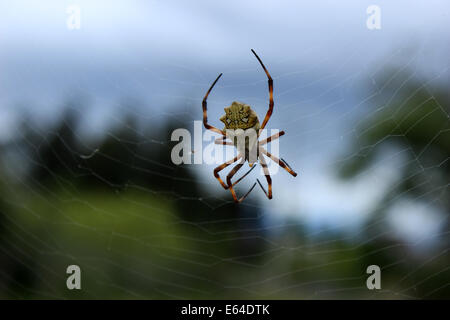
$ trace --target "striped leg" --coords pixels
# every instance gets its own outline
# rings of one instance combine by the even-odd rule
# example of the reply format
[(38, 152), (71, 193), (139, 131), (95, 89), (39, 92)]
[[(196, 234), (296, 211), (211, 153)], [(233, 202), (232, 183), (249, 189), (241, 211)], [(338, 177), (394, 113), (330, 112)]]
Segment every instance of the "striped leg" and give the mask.
[(254, 166), (245, 174), (234, 183), (230, 182), (233, 177), (237, 172), (243, 165), (245, 161), (245, 160), (239, 163), (231, 170), (227, 176), (227, 183), (231, 193), (235, 202), (238, 203), (242, 202), (250, 193), (256, 185), (256, 183), (253, 184), (253, 185), (246, 194), (242, 197), (238, 199), (238, 198), (234, 189), (233, 186), (243, 179), (250, 172), (255, 166)]
[(264, 129), (272, 114), (274, 105), (273, 94), (273, 81), (269, 73), (264, 65), (262, 61), (253, 49), (251, 50), (261, 65), (265, 72), (268, 78), (269, 98), (269, 108), (260, 128), (261, 133), (263, 128)]
[(222, 72), (216, 79), (211, 86), (204, 97), (202, 104), (203, 110), (203, 123), (206, 129), (207, 129), (225, 136), (225, 133), (221, 130), (213, 126), (208, 124), (207, 115), (207, 99), (211, 91), (215, 85), (216, 83), (222, 75)]
[(279, 132), (265, 139), (260, 141), (259, 143), (260, 147), (262, 145), (264, 145), (279, 138), (285, 134), (284, 130)]
[(224, 189), (228, 189), (228, 187), (223, 181), (220, 177), (219, 172), (221, 171), (230, 165), (242, 158), (242, 155), (239, 154), (239, 155), (232, 159), (222, 164), (214, 169), (214, 175)]
[(214, 143), (216, 144), (227, 145), (234, 146), (234, 144), (233, 143), (229, 141), (225, 141), (226, 137), (224, 136), (222, 137), (218, 137), (220, 138), (215, 139)]
[(231, 184), (230, 185), (231, 179), (233, 176), (230, 177), (230, 181), (228, 181), (228, 176), (227, 179), (228, 186), (232, 185), (230, 186), (232, 187), (234, 186), (246, 177), (256, 166), (257, 165), (253, 165), (247, 172), (234, 182)]
[(281, 160), (274, 156), (262, 147), (258, 150), (264, 154), (269, 157), (274, 161), (281, 167), (287, 171), (293, 176), (296, 177), (297, 175), (298, 174), (294, 171), (292, 169), (285, 161), (281, 159)]
[(257, 181), (259, 185), (265, 194), (268, 198), (268, 199), (272, 199), (272, 180), (268, 169), (267, 164), (262, 154), (260, 154), (259, 159), (260, 162), (262, 167), (267, 181), (268, 187), (268, 191), (266, 191), (259, 180), (258, 178)]

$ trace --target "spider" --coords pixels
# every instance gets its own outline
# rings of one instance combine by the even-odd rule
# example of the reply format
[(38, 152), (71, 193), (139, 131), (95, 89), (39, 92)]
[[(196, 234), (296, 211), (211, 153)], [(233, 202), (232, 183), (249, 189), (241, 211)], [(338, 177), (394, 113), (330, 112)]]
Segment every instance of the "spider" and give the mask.
[[(221, 130), (209, 124), (207, 117), (207, 99), (210, 93), (222, 74), (221, 72), (209, 89), (204, 97), (202, 104), (203, 112), (203, 123), (205, 128), (222, 135), (214, 141), (218, 144), (235, 146), (238, 151), (238, 155), (232, 159), (225, 162), (214, 169), (214, 175), (224, 189), (229, 189), (235, 202), (240, 203), (249, 195), (256, 185), (256, 181), (245, 195), (240, 198), (237, 196), (233, 187), (249, 174), (255, 168), (254, 163), (259, 160), (269, 187), (267, 192), (261, 183), (257, 178), (257, 182), (269, 200), (272, 199), (272, 181), (265, 158), (266, 157), (270, 158), (293, 176), (296, 177), (297, 173), (291, 169), (287, 162), (274, 156), (266, 150), (263, 146), (281, 137), (285, 132), (281, 131), (259, 142), (258, 138), (273, 113), (274, 102), (273, 97), (273, 81), (262, 61), (253, 49), (250, 49), (260, 63), (268, 78), (269, 98), (269, 107), (261, 126), (256, 113), (249, 105), (235, 101), (229, 106), (224, 108), (225, 114), (219, 119), (224, 123), (225, 127)], [(229, 130), (237, 130), (245, 130), (252, 129), (257, 132), (256, 139), (249, 139), (245, 141), (245, 147), (239, 147), (235, 138), (233, 141), (227, 141)], [(241, 177), (234, 182), (230, 181), (237, 172), (238, 172), (247, 160), (251, 169)], [(226, 184), (220, 176), (219, 172), (237, 161), (240, 160), (231, 170), (226, 177)], [(256, 159), (249, 156), (251, 150), (256, 150)]]

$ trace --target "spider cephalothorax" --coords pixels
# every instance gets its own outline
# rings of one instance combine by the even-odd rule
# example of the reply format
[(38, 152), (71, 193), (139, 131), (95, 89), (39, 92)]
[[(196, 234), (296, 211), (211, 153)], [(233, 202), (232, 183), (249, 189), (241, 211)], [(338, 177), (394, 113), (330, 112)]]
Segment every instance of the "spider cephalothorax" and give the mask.
[[(274, 161), (281, 167), (295, 177), (297, 175), (283, 159), (280, 159), (268, 152), (263, 146), (274, 140), (284, 135), (284, 130), (265, 139), (258, 141), (258, 137), (272, 115), (274, 103), (273, 98), (273, 80), (258, 55), (252, 49), (252, 51), (264, 70), (268, 78), (269, 96), (269, 108), (261, 125), (256, 114), (249, 105), (235, 101), (230, 106), (225, 108), (225, 114), (219, 119), (226, 125), (223, 131), (209, 124), (207, 117), (207, 98), (216, 83), (222, 75), (221, 73), (213, 83), (207, 92), (202, 102), (203, 112), (203, 123), (206, 129), (223, 135), (214, 142), (220, 144), (233, 146), (237, 148), (238, 154), (235, 158), (227, 161), (214, 169), (214, 175), (223, 188), (230, 190), (235, 202), (239, 202), (243, 201), (256, 185), (256, 182), (245, 195), (240, 198), (238, 198), (233, 187), (250, 173), (255, 167), (253, 166), (254, 161), (259, 161), (263, 169), (268, 186), (267, 192), (258, 179), (256, 181), (270, 200), (272, 197), (272, 182), (265, 158), (267, 157)], [(234, 182), (230, 181), (247, 160), (252, 168)], [(220, 176), (219, 172), (239, 160), (241, 160), (231, 170), (228, 174), (225, 183)], [(251, 130), (254, 138), (245, 140), (244, 144), (237, 143), (237, 137)], [(251, 152), (255, 157), (248, 156)], [(230, 136), (229, 131), (234, 131)], [(226, 140), (231, 138), (231, 142)]]
[(225, 125), (225, 129), (247, 129), (252, 128), (257, 131), (261, 128), (259, 122), (256, 112), (252, 110), (250, 106), (246, 104), (234, 101), (230, 106), (224, 108), (225, 114), (220, 119)]

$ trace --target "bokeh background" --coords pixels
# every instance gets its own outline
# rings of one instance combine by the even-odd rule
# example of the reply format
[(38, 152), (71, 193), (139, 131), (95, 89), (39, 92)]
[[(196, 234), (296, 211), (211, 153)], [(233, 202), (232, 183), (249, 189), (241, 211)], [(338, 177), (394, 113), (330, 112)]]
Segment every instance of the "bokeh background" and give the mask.
[[(0, 3), (0, 298), (7, 299), (130, 299), (246, 298), (297, 299), (419, 299), (450, 298), (449, 239), (449, 181), (450, 175), (449, 74), (450, 4), (446, 1), (213, 1), (18, 1)], [(275, 111), (267, 127), (287, 131), (280, 141), (280, 154), (300, 174), (295, 178), (280, 170), (273, 178), (274, 199), (270, 201), (256, 188), (245, 202), (235, 206), (228, 191), (223, 190), (212, 175), (213, 165), (173, 165), (170, 159), (171, 133), (175, 128), (193, 129), (193, 121), (201, 119), (201, 99), (219, 72), (225, 73), (209, 98), (209, 120), (218, 127), (223, 108), (236, 99), (250, 104), (262, 118), (267, 108), (267, 79), (250, 50), (254, 48), (271, 72), (275, 85)], [(66, 289), (66, 267), (72, 264), (81, 266), (82, 290)], [(381, 290), (366, 289), (366, 268), (373, 263), (381, 267)], [(381, 30), (368, 30), (366, 8), (375, 3), (381, 10)], [(67, 28), (68, 6), (80, 7), (81, 29)], [(242, 194), (257, 178), (256, 170), (237, 188)]]

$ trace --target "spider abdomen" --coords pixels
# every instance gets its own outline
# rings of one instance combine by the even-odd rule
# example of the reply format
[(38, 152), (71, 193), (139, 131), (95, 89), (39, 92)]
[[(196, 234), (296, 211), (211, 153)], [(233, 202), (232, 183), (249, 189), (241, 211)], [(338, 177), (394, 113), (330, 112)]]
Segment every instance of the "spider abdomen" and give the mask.
[(253, 111), (249, 105), (235, 101), (229, 106), (224, 108), (225, 114), (220, 119), (225, 125), (224, 130), (229, 129), (241, 129), (245, 130), (250, 128), (254, 128), (257, 132), (260, 128), (258, 117), (255, 111)]

